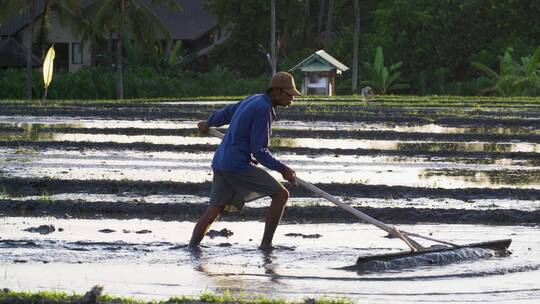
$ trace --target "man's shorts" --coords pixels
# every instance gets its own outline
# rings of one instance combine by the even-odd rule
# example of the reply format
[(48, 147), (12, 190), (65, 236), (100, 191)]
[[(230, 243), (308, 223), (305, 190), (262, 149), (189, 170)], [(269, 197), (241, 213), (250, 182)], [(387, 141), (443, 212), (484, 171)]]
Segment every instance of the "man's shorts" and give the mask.
[(236, 212), (241, 210), (246, 202), (252, 201), (265, 196), (271, 196), (284, 188), (279, 182), (266, 171), (258, 166), (252, 169), (244, 172), (235, 172), (235, 173), (217, 170), (213, 171), (213, 179), (209, 204), (215, 206), (225, 206), (225, 211), (232, 212)]

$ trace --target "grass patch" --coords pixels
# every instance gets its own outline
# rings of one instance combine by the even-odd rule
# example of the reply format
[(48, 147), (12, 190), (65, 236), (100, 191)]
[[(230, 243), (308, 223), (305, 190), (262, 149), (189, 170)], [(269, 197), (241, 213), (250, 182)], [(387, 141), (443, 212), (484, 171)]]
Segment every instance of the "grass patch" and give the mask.
[[(97, 297), (97, 303), (137, 304), (148, 303), (160, 304), (185, 303), (231, 303), (254, 304), (299, 304), (303, 303), (308, 304), (348, 304), (354, 302), (346, 298), (333, 298), (323, 297), (315, 299), (311, 298), (307, 298), (301, 301), (288, 301), (284, 299), (274, 299), (259, 295), (253, 294), (234, 294), (226, 290), (225, 292), (218, 294), (207, 292), (202, 293), (199, 297), (189, 297), (185, 296), (171, 297), (170, 299), (162, 301), (144, 301), (126, 297), (117, 297), (109, 295), (101, 295)], [(35, 292), (16, 292), (5, 289), (0, 292), (0, 303), (21, 304), (47, 303), (48, 304), (83, 303), (84, 295), (78, 294), (69, 294), (62, 292), (49, 291)]]
[[(296, 104), (305, 105), (323, 105), (355, 104), (367, 106), (382, 104), (389, 106), (402, 106), (408, 104), (418, 106), (496, 106), (500, 107), (515, 106), (540, 106), (540, 97), (504, 97), (482, 96), (455, 96), (433, 95), (427, 96), (405, 95), (380, 95), (376, 97), (368, 102), (363, 102), (361, 96), (357, 95), (339, 95), (337, 96), (307, 96), (295, 98)], [(11, 104), (32, 105), (40, 107), (46, 106), (51, 107), (75, 104), (117, 104), (121, 105), (126, 104), (139, 104), (169, 102), (178, 102), (187, 101), (191, 102), (202, 101), (238, 101), (243, 99), (248, 95), (237, 95), (233, 96), (210, 96), (153, 98), (138, 98), (117, 100), (115, 99), (91, 99), (79, 100), (75, 99), (49, 100), (44, 102), (39, 99), (32, 100), (14, 99), (4, 99), (0, 100), (0, 105), (5, 104)]]

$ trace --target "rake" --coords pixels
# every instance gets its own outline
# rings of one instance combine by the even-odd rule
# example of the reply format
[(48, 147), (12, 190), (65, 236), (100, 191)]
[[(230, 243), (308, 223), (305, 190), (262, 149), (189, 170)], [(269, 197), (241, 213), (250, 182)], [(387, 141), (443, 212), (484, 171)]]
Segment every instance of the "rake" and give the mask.
[[(345, 203), (340, 199), (324, 191), (312, 184), (296, 176), (296, 183), (317, 195), (333, 203), (342, 209), (348, 212), (356, 217), (385, 231), (390, 235), (400, 239), (410, 248), (410, 251), (406, 251), (365, 256), (359, 257), (356, 264), (360, 264), (371, 261), (386, 261), (398, 258), (409, 257), (427, 253), (444, 252), (464, 248), (483, 248), (506, 253), (511, 243), (511, 239), (505, 239), (474, 243), (461, 245), (446, 241), (414, 233), (409, 232), (399, 229), (395, 226), (386, 224), (352, 207)], [(420, 238), (441, 244), (437, 246), (425, 247), (410, 237)], [(213, 128), (209, 128), (209, 133), (213, 136), (223, 139), (224, 134)]]

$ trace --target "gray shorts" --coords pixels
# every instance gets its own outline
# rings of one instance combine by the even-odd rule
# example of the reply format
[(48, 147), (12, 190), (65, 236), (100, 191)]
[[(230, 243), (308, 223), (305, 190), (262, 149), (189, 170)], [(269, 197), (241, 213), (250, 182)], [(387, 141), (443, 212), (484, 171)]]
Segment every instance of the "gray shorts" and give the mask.
[(225, 171), (213, 170), (213, 179), (210, 196), (210, 200), (209, 204), (215, 206), (225, 206), (225, 211), (232, 212), (236, 212), (241, 210), (246, 202), (252, 201), (265, 196), (271, 196), (284, 188), (279, 182), (266, 171), (259, 167), (255, 167), (247, 172), (238, 172), (234, 173)]

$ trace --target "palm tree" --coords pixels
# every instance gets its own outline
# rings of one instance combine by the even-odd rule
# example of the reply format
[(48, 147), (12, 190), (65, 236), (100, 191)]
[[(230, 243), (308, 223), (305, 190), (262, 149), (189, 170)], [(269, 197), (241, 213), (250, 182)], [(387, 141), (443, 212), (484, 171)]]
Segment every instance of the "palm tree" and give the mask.
[[(123, 39), (129, 39), (130, 34), (139, 41), (148, 45), (154, 45), (159, 37), (164, 37), (170, 40), (170, 34), (165, 27), (160, 19), (140, 0), (95, 0), (88, 8), (92, 21), (91, 24), (97, 25), (95, 32), (109, 36), (115, 34), (117, 39), (116, 52), (117, 94), (117, 99), (122, 99), (124, 95), (123, 84)], [(151, 0), (152, 4), (158, 4), (160, 5), (168, 3), (172, 10), (178, 10), (178, 3), (174, 0)]]
[(53, 17), (59, 19), (60, 23), (63, 23), (69, 21), (76, 27), (80, 26), (81, 18), (80, 8), (78, 0), (44, 0), (44, 7), (39, 28), (38, 36), (37, 36), (33, 50), (35, 55), (41, 57), (43, 53), (43, 50), (48, 48), (47, 41), (47, 36), (50, 29), (49, 20)]

